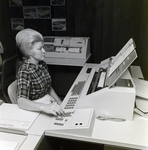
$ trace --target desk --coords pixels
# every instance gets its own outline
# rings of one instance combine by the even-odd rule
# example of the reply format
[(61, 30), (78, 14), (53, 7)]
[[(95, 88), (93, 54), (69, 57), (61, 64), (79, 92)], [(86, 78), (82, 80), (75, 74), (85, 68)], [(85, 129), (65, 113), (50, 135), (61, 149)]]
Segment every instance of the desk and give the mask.
[[(133, 121), (118, 122), (106, 121), (101, 121), (96, 119), (91, 137), (74, 135), (70, 134), (65, 134), (53, 132), (49, 132), (48, 129), (50, 128), (50, 124), (53, 118), (48, 116), (44, 114), (40, 114), (29, 130), (27, 132), (28, 135), (21, 135), (8, 133), (4, 133), (0, 134), (1, 135), (3, 134), (0, 139), (3, 140), (7, 139), (8, 140), (15, 141), (19, 142), (20, 150), (26, 150), (26, 146), (28, 150), (32, 147), (36, 148), (41, 141), (43, 136), (47, 136), (64, 138), (66, 139), (70, 139), (95, 143), (99, 143), (112, 146), (118, 147), (128, 148), (141, 149), (145, 150), (148, 149), (148, 119), (145, 119), (134, 113), (134, 117)], [(148, 100), (147, 103), (148, 105)]]
[(19, 149), (20, 150), (33, 150), (37, 149), (42, 139), (42, 137), (41, 136), (33, 135), (28, 135), (24, 142)]
[(91, 137), (74, 135), (69, 134), (65, 134), (47, 131), (49, 127), (45, 130), (45, 136), (50, 136), (63, 138), (77, 140), (81, 141), (85, 141), (94, 143), (98, 143), (108, 145), (126, 148), (142, 149), (144, 150), (148, 149), (148, 120), (143, 118), (136, 114), (134, 114), (134, 118), (133, 121), (118, 122), (106, 121), (101, 121), (96, 119), (95, 121), (93, 130), (92, 135)]

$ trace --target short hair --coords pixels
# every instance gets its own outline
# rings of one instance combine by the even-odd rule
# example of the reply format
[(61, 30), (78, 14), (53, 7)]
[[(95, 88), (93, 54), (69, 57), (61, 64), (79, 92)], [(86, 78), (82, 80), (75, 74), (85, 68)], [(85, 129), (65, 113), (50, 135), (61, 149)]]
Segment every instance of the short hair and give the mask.
[(43, 42), (43, 36), (38, 32), (32, 29), (26, 28), (28, 29), (24, 29), (18, 32), (16, 36), (16, 43), (23, 55), (27, 57), (28, 58), (29, 58), (30, 52), (30, 50), (35, 43), (39, 42)]

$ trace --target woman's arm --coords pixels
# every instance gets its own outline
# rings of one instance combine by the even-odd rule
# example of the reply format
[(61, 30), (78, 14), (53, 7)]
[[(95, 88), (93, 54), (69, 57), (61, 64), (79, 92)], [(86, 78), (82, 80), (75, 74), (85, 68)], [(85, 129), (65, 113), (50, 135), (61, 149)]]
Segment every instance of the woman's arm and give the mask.
[[(30, 90), (31, 78), (29, 70), (22, 68), (19, 72), (17, 78), (17, 95), (18, 99), (17, 101), (18, 105), (20, 108), (32, 111), (41, 111), (46, 113), (55, 115), (59, 115), (63, 114), (63, 112), (62, 108), (57, 104), (60, 104), (60, 101), (57, 100), (59, 99), (58, 97), (54, 91), (55, 90), (51, 90), (51, 96), (49, 95), (48, 94), (44, 96), (43, 97), (33, 101), (29, 99), (29, 95), (28, 94)], [(50, 97), (53, 96), (54, 100)], [(49, 102), (45, 104), (44, 102)], [(57, 101), (59, 102), (54, 102)]]
[(50, 87), (49, 94), (50, 95), (53, 97), (56, 102), (60, 105), (62, 102), (62, 101), (56, 93), (52, 87)]
[(64, 113), (62, 108), (55, 102), (51, 103), (52, 104), (47, 104), (39, 103), (29, 100), (25, 98), (21, 98), (23, 97), (20, 98), (16, 101), (18, 102), (18, 106), (22, 109), (28, 110), (31, 111), (43, 112), (57, 116), (58, 115), (62, 115)]

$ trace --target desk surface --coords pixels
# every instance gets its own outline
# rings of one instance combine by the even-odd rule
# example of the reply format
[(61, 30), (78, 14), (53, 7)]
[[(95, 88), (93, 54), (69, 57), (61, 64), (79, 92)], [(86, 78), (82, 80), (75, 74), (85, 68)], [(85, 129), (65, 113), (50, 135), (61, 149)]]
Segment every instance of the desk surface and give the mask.
[(76, 140), (92, 142), (96, 143), (100, 143), (108, 145), (123, 147), (127, 148), (144, 149), (148, 149), (148, 119), (145, 119), (135, 114), (134, 117), (133, 121), (116, 122), (110, 121), (101, 121), (96, 119), (95, 121), (93, 130), (92, 135), (91, 137), (75, 135), (62, 133), (48, 131), (49, 126), (45, 131), (45, 135), (47, 136), (62, 137), (60, 138), (72, 139)]
[[(28, 131), (27, 130), (28, 135), (21, 135), (8, 133), (4, 133), (2, 132), (0, 140), (6, 140), (15, 141), (19, 143), (18, 148), (20, 145), (20, 150), (26, 150), (26, 147), (31, 148), (29, 147), (35, 148), (37, 146), (45, 132), (45, 136), (51, 136), (77, 140), (82, 141), (87, 141), (96, 143), (100, 143), (108, 145), (123, 147), (128, 148), (142, 149), (144, 150), (148, 149), (148, 119), (144, 119), (144, 118), (136, 114), (134, 114), (134, 116), (133, 121), (116, 122), (110, 121), (101, 121), (96, 119), (94, 125), (93, 131), (91, 137), (85, 136), (76, 135), (47, 131), (50, 127), (50, 123), (53, 119), (47, 115), (43, 114), (40, 114), (34, 123)], [(148, 101), (145, 101), (145, 103), (148, 107)]]
[(33, 150), (37, 149), (37, 148), (40, 143), (42, 137), (41, 136), (33, 135), (27, 135), (27, 137), (24, 142), (19, 149), (20, 150)]

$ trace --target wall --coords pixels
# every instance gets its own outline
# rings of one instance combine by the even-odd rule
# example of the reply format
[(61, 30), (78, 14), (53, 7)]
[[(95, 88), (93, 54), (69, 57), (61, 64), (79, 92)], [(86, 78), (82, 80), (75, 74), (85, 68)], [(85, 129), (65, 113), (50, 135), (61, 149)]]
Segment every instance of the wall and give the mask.
[(7, 58), (15, 54), (16, 52), (15, 48), (16, 48), (13, 34), (11, 30), (10, 19), (10, 13), (8, 0), (1, 0), (0, 3), (0, 41), (2, 42), (5, 52), (4, 58)]
[[(91, 43), (91, 54), (92, 52), (91, 62), (98, 63), (102, 60), (117, 54), (117, 53), (131, 37), (135, 40), (137, 48), (138, 58), (134, 64), (138, 65), (140, 64), (145, 77), (148, 78), (148, 70), (145, 65), (147, 61), (146, 58), (145, 52), (147, 52), (147, 19), (147, 9), (148, 2), (145, 0), (92, 0), (84, 0), (72, 1), (66, 0), (66, 4), (62, 8), (58, 7), (53, 12), (55, 18), (58, 14), (61, 18), (65, 17), (67, 25), (67, 30), (62, 32), (54, 31), (54, 32), (49, 29), (51, 24), (46, 22), (46, 20), (28, 20), (26, 24), (26, 28), (29, 27), (37, 30), (44, 35), (67, 36), (86, 36), (90, 37)], [(9, 6), (9, 0), (1, 0), (0, 3), (0, 11), (0, 39), (4, 45), (5, 51), (6, 56), (13, 55), (13, 53), (16, 53), (15, 36), (18, 31), (12, 31), (11, 28), (10, 20), (13, 15), (16, 15), (18, 11), (12, 13), (12, 10)], [(28, 0), (24, 0), (26, 5), (40, 5), (45, 2), (48, 6), (50, 0), (34, 0), (30, 1)]]
[(138, 52), (139, 61), (139, 65), (141, 66), (143, 74), (144, 74), (145, 79), (147, 79), (148, 81), (148, 8), (147, 10), (148, 6), (148, 1), (146, 0), (144, 0), (144, 2), (142, 6), (143, 10), (142, 8), (141, 20), (142, 21), (138, 23), (140, 30), (139, 39), (137, 43), (137, 48), (139, 51), (138, 50), (139, 54)]
[[(67, 2), (67, 9), (72, 11), (67, 11), (67, 16), (70, 20), (69, 24), (69, 28), (73, 28), (69, 31), (69, 35), (76, 36), (89, 36), (91, 39), (92, 62), (100, 62), (100, 61), (109, 57), (117, 54), (117, 53), (132, 36), (137, 43), (137, 39), (139, 32), (139, 26), (136, 24), (139, 24), (140, 19), (141, 9), (141, 5), (144, 1), (130, 0), (80, 0), (76, 2)], [(134, 33), (136, 32), (137, 34)]]

